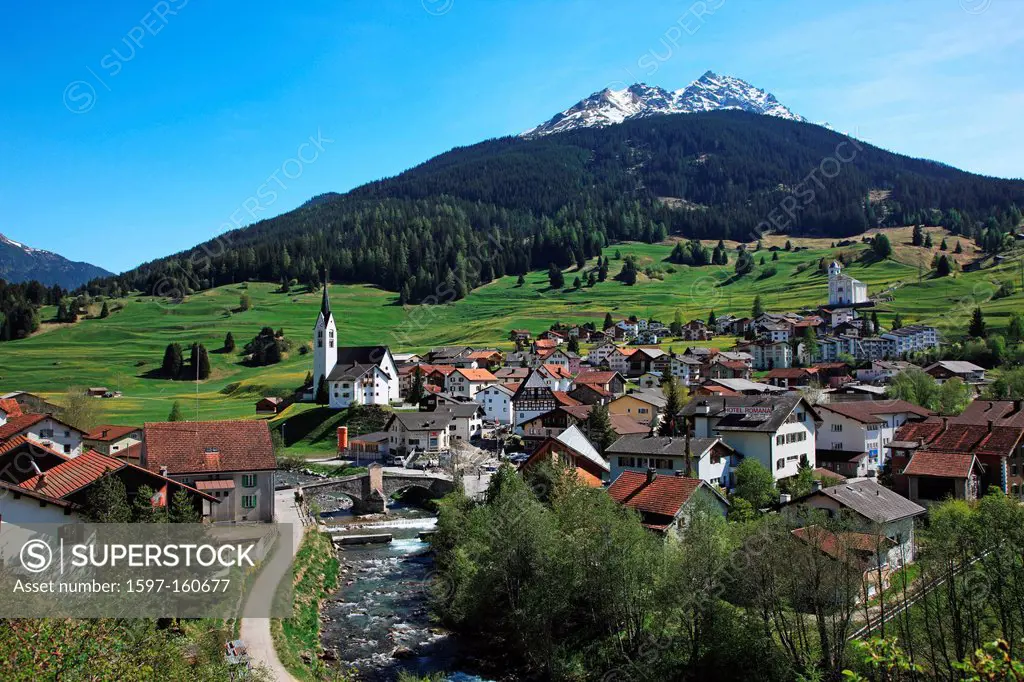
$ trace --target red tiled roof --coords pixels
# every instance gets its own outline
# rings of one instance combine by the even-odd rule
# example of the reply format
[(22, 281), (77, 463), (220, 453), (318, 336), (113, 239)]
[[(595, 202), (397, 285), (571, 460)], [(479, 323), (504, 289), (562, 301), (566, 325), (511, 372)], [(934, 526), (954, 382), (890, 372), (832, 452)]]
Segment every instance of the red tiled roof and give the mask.
[(568, 370), (560, 365), (549, 364), (545, 364), (541, 366), (550, 374), (557, 378), (564, 378), (571, 379), (572, 375)]
[(918, 451), (911, 458), (903, 473), (910, 476), (921, 476), (947, 478), (960, 478), (965, 479), (970, 475), (975, 459), (974, 455), (957, 453), (926, 451)]
[(94, 429), (85, 436), (85, 439), (106, 442), (119, 440), (136, 431), (141, 431), (141, 427), (118, 425), (101, 425)]
[(124, 462), (91, 450), (76, 457), (68, 460), (52, 468), (21, 483), (20, 487), (58, 498), (63, 498), (93, 483), (103, 477), (106, 473), (116, 471), (128, 465)]
[(6, 454), (22, 446), (29, 446), (34, 449), (41, 450), (47, 454), (54, 455), (63, 460), (69, 459), (68, 456), (44, 445), (34, 440), (30, 440), (22, 435), (17, 435), (5, 440), (0, 441), (0, 455)]
[(617, 373), (612, 371), (583, 371), (575, 379), (576, 384), (606, 384), (614, 379)]
[(928, 444), (928, 449), (944, 451), (1009, 456), (1024, 434), (1024, 428), (1008, 426), (993, 426), (990, 430), (987, 424), (969, 424), (951, 423)]
[(739, 395), (738, 393), (727, 388), (716, 384), (702, 384), (700, 388), (716, 395), (731, 396)]
[(535, 348), (539, 349), (544, 348), (555, 348), (558, 344), (557, 340), (553, 339), (539, 339), (534, 342)]
[(488, 369), (477, 369), (461, 368), (456, 370), (456, 372), (464, 376), (470, 381), (489, 381), (494, 382), (498, 380)]
[(816, 375), (818, 370), (814, 367), (809, 368), (776, 368), (771, 370), (767, 373), (766, 378), (774, 378), (795, 379), (802, 378), (809, 375)]
[(915, 441), (919, 442), (926, 443), (936, 436), (943, 429), (943, 422), (938, 419), (930, 419), (922, 422), (906, 423), (899, 428), (894, 435), (893, 441), (906, 442), (911, 442)]
[(1024, 426), (1024, 406), (1018, 401), (1008, 400), (992, 401), (979, 399), (970, 403), (960, 416), (953, 418), (949, 421), (964, 423), (987, 423), (989, 419), (994, 420), (995, 424), (1010, 426)]
[(841, 561), (860, 564), (864, 560), (855, 556), (857, 554), (872, 554), (876, 552), (883, 552), (895, 545), (894, 541), (883, 535), (876, 536), (868, 533), (850, 532), (842, 532), (838, 534), (816, 525), (794, 529), (791, 534), (809, 545), (816, 547), (828, 556)]
[(702, 483), (700, 479), (678, 476), (656, 475), (650, 484), (646, 473), (631, 471), (623, 471), (607, 490), (615, 501), (641, 512), (675, 517)]
[(500, 355), (499, 351), (493, 350), (479, 350), (470, 352), (466, 357), (470, 359), (486, 359), (496, 355)]
[(15, 494), (22, 494), (40, 501), (56, 505), (62, 507), (72, 507), (73, 505), (67, 501), (38, 492), (20, 487), (20, 486), (0, 480), (0, 491), (9, 491)]
[(514, 393), (520, 388), (521, 382), (506, 382), (501, 385), (508, 389)]
[(200, 491), (213, 490), (227, 490), (235, 488), (235, 483), (233, 479), (229, 479), (225, 480), (201, 481), (195, 482), (195, 488)]
[(41, 414), (35, 414), (29, 413), (9, 418), (7, 422), (0, 427), (0, 441), (6, 440), (17, 435), (24, 430), (46, 419), (49, 415)]
[(0, 410), (6, 413), (8, 417), (16, 417), (22, 415), (22, 411), (20, 406), (15, 399), (11, 398), (6, 399), (0, 399)]
[(848, 479), (846, 477), (831, 470), (819, 467), (815, 468), (812, 472), (821, 479), (827, 479), (829, 478), (834, 479), (840, 483), (844, 482)]
[(580, 405), (582, 403), (568, 396), (567, 392), (557, 391), (552, 391), (555, 400), (559, 405), (568, 406)]
[(145, 466), (152, 471), (159, 471), (162, 466), (166, 466), (170, 474), (201, 472), (276, 470), (276, 461), (267, 423), (262, 421), (172, 422), (146, 423), (144, 433)]
[(433, 365), (430, 373), (434, 372), (438, 372), (445, 376), (447, 376), (454, 372), (460, 368), (450, 365)]

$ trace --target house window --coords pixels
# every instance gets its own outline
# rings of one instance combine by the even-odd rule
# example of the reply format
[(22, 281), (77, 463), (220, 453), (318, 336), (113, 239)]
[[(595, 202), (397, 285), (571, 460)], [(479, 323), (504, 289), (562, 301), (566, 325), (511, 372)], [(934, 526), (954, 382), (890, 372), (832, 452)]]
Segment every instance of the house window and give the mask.
[(242, 479), (242, 487), (247, 488), (252, 488), (256, 487), (257, 483), (257, 474), (243, 474)]
[(242, 495), (242, 507), (245, 509), (255, 509), (257, 502), (257, 495)]
[(843, 424), (832, 424), (831, 427), (831, 431), (836, 432), (842, 432), (843, 428)]
[(781, 434), (776, 436), (776, 445), (782, 445), (784, 442), (784, 435), (781, 435)]
[(783, 469), (785, 466), (785, 459), (778, 459), (776, 465), (776, 469), (779, 470)]

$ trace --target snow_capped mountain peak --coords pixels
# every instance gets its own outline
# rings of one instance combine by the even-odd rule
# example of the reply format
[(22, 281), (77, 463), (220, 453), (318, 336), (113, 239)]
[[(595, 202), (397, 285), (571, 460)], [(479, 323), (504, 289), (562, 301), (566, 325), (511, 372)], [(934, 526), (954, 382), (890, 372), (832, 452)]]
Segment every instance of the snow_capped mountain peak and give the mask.
[(660, 87), (637, 83), (621, 90), (607, 88), (593, 94), (541, 124), (522, 133), (522, 137), (534, 137), (588, 127), (603, 127), (636, 118), (658, 115), (701, 112), (728, 109), (736, 109), (803, 122), (804, 118), (794, 113), (782, 104), (770, 93), (735, 77), (718, 75), (710, 70), (684, 88), (671, 92)]
[(15, 283), (36, 280), (47, 286), (58, 285), (67, 288), (75, 288), (94, 278), (112, 276), (108, 270), (87, 263), (71, 261), (56, 253), (31, 247), (8, 237), (0, 232), (0, 279)]

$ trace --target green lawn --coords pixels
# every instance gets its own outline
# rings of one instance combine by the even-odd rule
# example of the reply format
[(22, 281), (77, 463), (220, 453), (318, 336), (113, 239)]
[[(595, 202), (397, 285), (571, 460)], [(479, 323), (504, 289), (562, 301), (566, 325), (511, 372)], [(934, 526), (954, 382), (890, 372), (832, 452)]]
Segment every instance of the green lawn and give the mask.
[[(188, 419), (254, 418), (254, 401), (266, 393), (283, 395), (300, 385), (312, 365), (311, 356), (298, 354), (298, 345), (309, 342), (321, 296), (316, 292), (277, 293), (277, 284), (229, 285), (190, 296), (180, 305), (149, 297), (130, 297), (117, 302), (125, 307), (106, 319), (86, 319), (69, 326), (44, 325), (44, 330), (28, 339), (0, 344), (0, 390), (27, 390), (57, 399), (68, 386), (104, 386), (124, 392), (123, 398), (101, 400), (106, 420), (120, 424), (166, 419), (173, 400), (179, 400)], [(677, 309), (687, 319), (715, 312), (748, 315), (756, 294), (770, 311), (801, 310), (827, 301), (827, 278), (816, 270), (817, 259), (866, 248), (861, 245), (780, 253), (777, 263), (766, 250), (754, 255), (777, 269), (776, 275), (761, 280), (756, 273), (734, 281), (732, 265), (696, 269), (664, 263), (672, 245), (625, 244), (607, 248), (605, 254), (636, 255), (642, 267), (661, 267), (664, 279), (641, 278), (634, 287), (610, 279), (589, 289), (550, 291), (545, 271), (530, 273), (521, 287), (511, 275), (491, 283), (454, 304), (398, 307), (396, 294), (368, 286), (331, 286), (331, 300), (342, 344), (388, 344), (396, 351), (423, 351), (438, 345), (459, 343), (510, 346), (505, 336), (512, 327), (541, 332), (554, 322), (602, 322), (604, 315), (656, 317), (668, 323)], [(1016, 260), (984, 271), (918, 282), (918, 268), (891, 260), (850, 266), (849, 274), (868, 283), (872, 294), (896, 283), (895, 300), (879, 309), (883, 326), (899, 310), (907, 324), (915, 321), (937, 325), (955, 334), (966, 328), (975, 299), (986, 301), (994, 290), (993, 281), (1020, 281)], [(200, 383), (149, 378), (147, 374), (159, 367), (165, 346), (172, 341), (187, 345), (197, 340), (210, 350), (212, 377)], [(240, 349), (263, 325), (282, 329), (297, 345), (281, 364), (260, 369), (241, 365)], [(1024, 297), (1019, 286), (1015, 295), (983, 304), (991, 329), (1004, 328), (1012, 311), (1024, 309)], [(239, 350), (230, 355), (219, 352), (226, 332), (232, 331)], [(334, 447), (330, 428), (325, 436), (303, 445)], [(241, 293), (250, 294), (252, 309), (236, 313)], [(283, 417), (300, 417), (307, 406), (295, 406)], [(567, 285), (577, 276), (575, 268), (565, 271)], [(611, 260), (611, 276), (621, 267), (621, 260)], [(707, 345), (728, 345), (732, 339), (717, 339)], [(684, 342), (668, 341), (663, 346), (685, 347)], [(51, 309), (42, 311), (44, 321), (54, 315)]]

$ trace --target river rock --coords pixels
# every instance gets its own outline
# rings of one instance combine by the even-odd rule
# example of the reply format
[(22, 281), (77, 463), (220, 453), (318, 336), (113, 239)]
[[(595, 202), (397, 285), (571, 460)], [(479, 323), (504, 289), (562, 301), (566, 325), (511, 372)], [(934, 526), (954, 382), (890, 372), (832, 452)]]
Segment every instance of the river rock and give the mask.
[(416, 654), (413, 650), (405, 646), (398, 646), (391, 652), (391, 657), (398, 660), (414, 658)]

